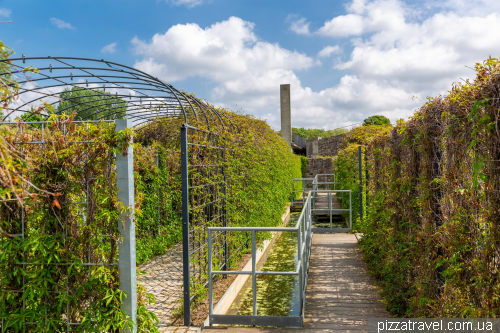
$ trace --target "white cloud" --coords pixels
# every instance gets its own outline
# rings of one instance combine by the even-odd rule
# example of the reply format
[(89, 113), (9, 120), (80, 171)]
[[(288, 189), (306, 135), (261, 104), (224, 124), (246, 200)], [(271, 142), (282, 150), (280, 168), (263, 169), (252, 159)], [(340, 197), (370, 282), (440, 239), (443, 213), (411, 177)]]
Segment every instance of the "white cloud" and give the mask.
[(408, 117), (419, 104), (412, 100), (413, 93), (373, 80), (361, 80), (355, 76), (347, 75), (343, 76), (338, 85), (316, 92), (307, 87), (303, 87), (297, 76), (290, 70), (275, 70), (267, 72), (264, 76), (251, 75), (223, 83), (214, 90), (211, 97), (216, 101), (222, 101), (221, 105), (229, 107), (242, 106), (245, 111), (268, 120), (274, 128), (279, 129), (279, 85), (283, 83), (291, 83), (292, 126), (297, 127), (312, 127), (330, 129), (359, 122), (372, 114), (383, 114), (392, 119)]
[(204, 76), (219, 82), (223, 82), (252, 72), (261, 75), (269, 70), (277, 68), (290, 69), (306, 69), (314, 65), (313, 59), (303, 54), (285, 49), (276, 44), (260, 41), (253, 31), (254, 24), (233, 16), (225, 21), (219, 22), (203, 29), (196, 24), (179, 24), (171, 27), (165, 34), (155, 34), (150, 42), (141, 41), (137, 37), (132, 40), (136, 53), (144, 56), (143, 60), (136, 62), (135, 67), (148, 72), (156, 72), (155, 76), (160, 77), (170, 82), (181, 80), (193, 76)]
[(342, 52), (342, 49), (337, 45), (333, 46), (328, 46), (324, 47), (321, 51), (318, 52), (318, 56), (321, 57), (329, 57), (333, 54)]
[(338, 58), (331, 70), (341, 79), (335, 85), (314, 90), (303, 85), (297, 74), (319, 64), (313, 57), (260, 39), (254, 32), (254, 24), (235, 17), (203, 28), (195, 24), (174, 25), (165, 34), (156, 34), (149, 42), (133, 38), (132, 43), (137, 54), (141, 56), (134, 66), (170, 82), (179, 81), (192, 77), (207, 78), (212, 86), (209, 98), (211, 102), (232, 108), (236, 105), (257, 116), (268, 119), (274, 128), (279, 129), (279, 84), (290, 83), (292, 91), (292, 122), (294, 126), (333, 128), (358, 122), (373, 114), (382, 114), (393, 120), (411, 115), (426, 97), (446, 93), (452, 83), (462, 78), (469, 78), (475, 73), (465, 67), (487, 58), (490, 54), (496, 57), (500, 55), (500, 4), (491, 0), (470, 0), (476, 4), (480, 2), (490, 8), (480, 10), (468, 9), (466, 1), (459, 2), (454, 10), (452, 1), (443, 4), (442, 8), (430, 5), (417, 12), (400, 0), (354, 0), (346, 6), (346, 13), (328, 20), (318, 31), (310, 32), (307, 20), (296, 16), (289, 16), (297, 25), (295, 30), (337, 39), (348, 37), (338, 45), (327, 41), (316, 57), (325, 58), (351, 50), (350, 56), (346, 59)]
[(10, 17), (10, 16), (12, 12), (10, 9), (4, 8), (0, 8), (0, 16), (2, 17), (6, 17), (6, 18)]
[[(234, 109), (236, 105), (255, 115), (269, 120), (273, 127), (279, 128), (279, 84), (291, 83), (292, 95), (293, 125), (333, 128), (357, 122), (374, 113), (385, 114), (395, 118), (408, 115), (417, 104), (412, 99), (414, 93), (372, 80), (362, 80), (354, 75), (345, 75), (336, 86), (324, 89), (318, 92), (303, 86), (295, 71), (308, 69), (317, 64), (312, 58), (298, 52), (285, 49), (276, 44), (261, 41), (253, 31), (255, 25), (234, 16), (226, 21), (220, 22), (204, 29), (195, 24), (175, 25), (163, 34), (157, 34), (148, 42), (133, 38), (132, 43), (136, 52), (144, 58), (136, 62), (135, 67), (170, 82), (178, 81), (191, 77), (201, 77), (210, 79), (214, 87), (210, 94), (210, 102)], [(322, 55), (330, 55), (341, 50), (338, 46), (325, 47)]]
[(102, 53), (114, 53), (116, 52), (116, 48), (117, 44), (118, 43), (114, 42), (110, 44), (103, 47), (101, 50)]
[(52, 17), (54, 18), (50, 18), (50, 21), (52, 24), (53, 25), (60, 29), (75, 29), (71, 24), (63, 21), (59, 19)]
[(290, 23), (290, 30), (291, 30), (300, 35), (310, 35), (309, 24), (311, 24), (307, 22), (305, 18), (302, 18), (295, 14), (289, 14), (286, 19), (285, 21)]
[(176, 6), (185, 6), (189, 8), (191, 8), (201, 4), (205, 1), (202, 0), (168, 0), (166, 1)]
[(404, 3), (398, 0), (377, 0), (373, 1), (359, 0), (355, 0), (347, 7), (348, 15), (340, 15), (325, 23), (317, 32), (319, 34), (332, 37), (344, 37), (364, 34), (369, 32), (386, 30), (391, 29), (397, 29), (404, 25), (406, 12)]
[[(433, 95), (446, 92), (454, 81), (468, 77), (474, 73), (464, 65), (472, 66), (476, 62), (484, 60), (490, 55), (500, 55), (500, 36), (497, 32), (500, 28), (500, 14), (491, 11), (483, 16), (460, 15), (450, 10), (433, 14), (415, 23), (410, 18), (411, 13), (405, 9), (405, 5), (399, 1), (391, 0), (359, 1), (355, 0), (348, 8), (349, 14), (337, 17), (325, 23), (317, 32), (335, 37), (340, 35), (332, 26), (352, 15), (357, 17), (357, 28), (350, 31), (344, 31), (344, 35), (356, 35), (372, 32), (367, 37), (352, 40), (353, 49), (349, 60), (338, 64), (334, 67), (339, 70), (347, 70), (363, 79), (371, 79), (386, 80), (407, 89)], [(462, 4), (458, 11), (463, 12)], [(386, 13), (392, 13), (390, 19)]]

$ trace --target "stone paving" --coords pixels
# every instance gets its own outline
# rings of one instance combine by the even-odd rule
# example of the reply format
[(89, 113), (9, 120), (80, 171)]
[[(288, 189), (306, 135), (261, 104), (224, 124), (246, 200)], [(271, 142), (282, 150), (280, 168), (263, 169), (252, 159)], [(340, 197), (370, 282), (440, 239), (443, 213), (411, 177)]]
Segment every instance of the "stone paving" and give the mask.
[(160, 332), (163, 333), (182, 333), (193, 332), (197, 332), (199, 331), (199, 327), (195, 327), (177, 326), (172, 326), (168, 327), (163, 327), (165, 328), (159, 327)]
[(184, 328), (175, 326), (169, 327), (172, 320), (173, 312), (178, 305), (180, 305), (179, 301), (182, 297), (183, 271), (182, 262), (182, 243), (179, 243), (163, 255), (155, 257), (146, 263), (139, 266), (140, 270), (147, 272), (141, 276), (140, 284), (144, 286), (148, 293), (152, 293), (155, 297), (157, 303), (149, 305), (148, 310), (153, 311), (159, 319), (159, 328), (161, 332), (171, 332), (182, 333), (199, 329), (197, 328)]

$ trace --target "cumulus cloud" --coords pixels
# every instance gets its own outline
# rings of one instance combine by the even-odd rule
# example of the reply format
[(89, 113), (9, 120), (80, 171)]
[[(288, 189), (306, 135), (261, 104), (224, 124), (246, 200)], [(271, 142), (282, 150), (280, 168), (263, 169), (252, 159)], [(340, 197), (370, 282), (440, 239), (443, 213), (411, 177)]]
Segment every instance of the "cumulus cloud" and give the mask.
[(135, 67), (146, 72), (154, 72), (156, 76), (161, 77), (170, 82), (181, 80), (193, 76), (205, 76), (218, 82), (222, 82), (246, 75), (250, 72), (262, 74), (269, 70), (277, 68), (290, 69), (306, 69), (314, 65), (313, 59), (303, 54), (285, 49), (276, 44), (260, 41), (253, 31), (254, 24), (233, 16), (225, 21), (219, 22), (204, 29), (196, 24), (179, 24), (172, 27), (164, 34), (155, 34), (150, 42), (134, 38), (132, 43), (137, 54), (141, 55), (145, 58), (135, 63)]
[(310, 35), (309, 24), (311, 24), (306, 21), (306, 19), (295, 14), (289, 14), (286, 19), (285, 21), (289, 23), (290, 25), (289, 29), (300, 35)]
[[(291, 97), (294, 126), (310, 126), (326, 128), (333, 128), (357, 122), (374, 113), (387, 115), (393, 118), (409, 115), (416, 104), (411, 98), (418, 93), (393, 87), (388, 83), (382, 83), (375, 80), (363, 80), (355, 75), (345, 75), (337, 85), (315, 92), (311, 88), (303, 86), (295, 71), (310, 69), (317, 64), (314, 59), (304, 54), (288, 50), (278, 45), (263, 41), (254, 33), (254, 24), (232, 16), (227, 20), (202, 28), (196, 24), (181, 24), (171, 27), (165, 34), (157, 34), (149, 41), (142, 41), (135, 37), (132, 41), (135, 52), (143, 58), (135, 63), (135, 67), (170, 82), (180, 81), (190, 77), (201, 77), (210, 79), (214, 86), (210, 94), (210, 101), (222, 106), (233, 108), (237, 105), (242, 107), (247, 112), (268, 120), (274, 128), (279, 128), (279, 85), (287, 83), (291, 84), (292, 93)], [(329, 46), (319, 53), (324, 56), (340, 52), (340, 46)]]
[(12, 13), (10, 9), (4, 8), (0, 8), (0, 16), (2, 17), (6, 17), (6, 18), (10, 17), (11, 13)]
[[(404, 3), (394, 0), (377, 0), (373, 1), (355, 0), (347, 8), (348, 14), (335, 17), (318, 30), (317, 33), (334, 37), (366, 34), (364, 38), (352, 38), (353, 49), (348, 61), (339, 63), (334, 67), (339, 70), (346, 70), (363, 78), (386, 80), (405, 88), (435, 94), (443, 92), (455, 81), (473, 74), (465, 65), (471, 66), (476, 62), (487, 58), (491, 54), (500, 55), (500, 36), (495, 32), (500, 30), (500, 14), (491, 11), (487, 14), (480, 16), (461, 14), (448, 10), (430, 15), (416, 23), (411, 18), (411, 12), (406, 9)], [(342, 20), (350, 20), (354, 29), (341, 31), (336, 29)], [(457, 2), (459, 12), (463, 11), (461, 2)]]
[(71, 24), (61, 20), (53, 17), (54, 18), (50, 18), (50, 21), (52, 24), (53, 25), (60, 29), (75, 29)]
[(351, 4), (347, 6), (348, 15), (340, 15), (325, 23), (317, 32), (319, 34), (332, 37), (343, 37), (360, 35), (368, 32), (398, 29), (405, 24), (405, 5), (401, 1), (395, 0), (378, 0), (369, 2), (365, 0), (354, 0)]
[(220, 105), (234, 108), (236, 104), (248, 112), (268, 120), (274, 128), (279, 129), (279, 84), (290, 83), (292, 92), (292, 122), (294, 126), (333, 128), (358, 122), (373, 114), (382, 114), (393, 120), (411, 115), (425, 97), (447, 92), (453, 82), (470, 77), (474, 72), (465, 67), (487, 58), (490, 54), (494, 56), (500, 55), (500, 11), (497, 1), (485, 0), (470, 0), (491, 7), (479, 10), (470, 9), (466, 1), (446, 2), (437, 7), (430, 0), (427, 9), (416, 12), (401, 0), (354, 0), (346, 6), (346, 12), (325, 22), (321, 28), (311, 32), (307, 19), (289, 15), (290, 29), (305, 34), (330, 37), (316, 57), (326, 58), (349, 51), (348, 58), (338, 58), (332, 69), (340, 79), (336, 85), (315, 90), (303, 85), (299, 77), (300, 73), (320, 64), (313, 56), (284, 48), (280, 45), (264, 41), (255, 34), (254, 24), (236, 17), (204, 27), (194, 24), (181, 24), (173, 26), (165, 33), (155, 35), (148, 42), (134, 37), (132, 44), (139, 58), (134, 66), (170, 82), (178, 82), (193, 77), (207, 78), (212, 85), (209, 100)]
[(189, 8), (191, 8), (201, 4), (205, 1), (202, 0), (167, 0), (167, 2), (177, 6), (185, 6)]
[(318, 56), (321, 57), (329, 57), (333, 54), (342, 52), (342, 49), (337, 45), (333, 46), (328, 46), (324, 47), (321, 51), (318, 52)]
[(118, 43), (114, 42), (110, 44), (103, 47), (101, 50), (102, 53), (114, 53), (116, 52), (116, 48), (117, 44)]

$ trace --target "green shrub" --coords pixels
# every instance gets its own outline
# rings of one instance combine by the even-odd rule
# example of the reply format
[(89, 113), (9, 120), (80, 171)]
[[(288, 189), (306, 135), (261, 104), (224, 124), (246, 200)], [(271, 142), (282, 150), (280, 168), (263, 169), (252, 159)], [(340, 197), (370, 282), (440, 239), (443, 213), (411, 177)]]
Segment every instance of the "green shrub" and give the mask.
[[(355, 227), (364, 234), (360, 244), (370, 270), (379, 281), (389, 310), (398, 317), (496, 317), (500, 315), (500, 282), (498, 278), (498, 242), (500, 235), (498, 207), (500, 207), (500, 146), (498, 142), (498, 129), (500, 102), (500, 62), (495, 58), (476, 64), (477, 76), (473, 83), (455, 84), (447, 96), (431, 98), (406, 122), (401, 121), (388, 133), (372, 138), (368, 145), (369, 176), (368, 216)], [(346, 182), (356, 177), (356, 169), (352, 167), (350, 172), (346, 171), (338, 178)]]

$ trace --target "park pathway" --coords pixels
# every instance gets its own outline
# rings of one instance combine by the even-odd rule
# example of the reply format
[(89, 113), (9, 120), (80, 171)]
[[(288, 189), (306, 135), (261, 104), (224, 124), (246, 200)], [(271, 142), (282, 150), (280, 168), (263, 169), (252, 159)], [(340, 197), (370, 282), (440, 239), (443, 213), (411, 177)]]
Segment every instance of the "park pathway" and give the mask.
[(367, 272), (366, 265), (362, 258), (355, 234), (337, 233), (335, 234), (313, 234), (313, 241), (308, 285), (306, 293), (305, 322), (303, 329), (267, 328), (213, 327), (204, 329), (210, 333), (237, 332), (305, 332), (309, 333), (324, 332), (340, 332), (344, 333), (355, 332), (367, 332), (368, 318), (386, 318), (391, 317), (385, 310), (373, 281)]
[(156, 300), (156, 304), (150, 304), (147, 308), (155, 313), (159, 320), (159, 327), (160, 331), (164, 331), (169, 325), (173, 318), (174, 309), (179, 306), (182, 296), (182, 286), (183, 282), (182, 267), (182, 243), (179, 243), (163, 255), (156, 257), (144, 264), (138, 267), (147, 274), (141, 276), (140, 280), (140, 284), (146, 288), (146, 292), (154, 295)]

